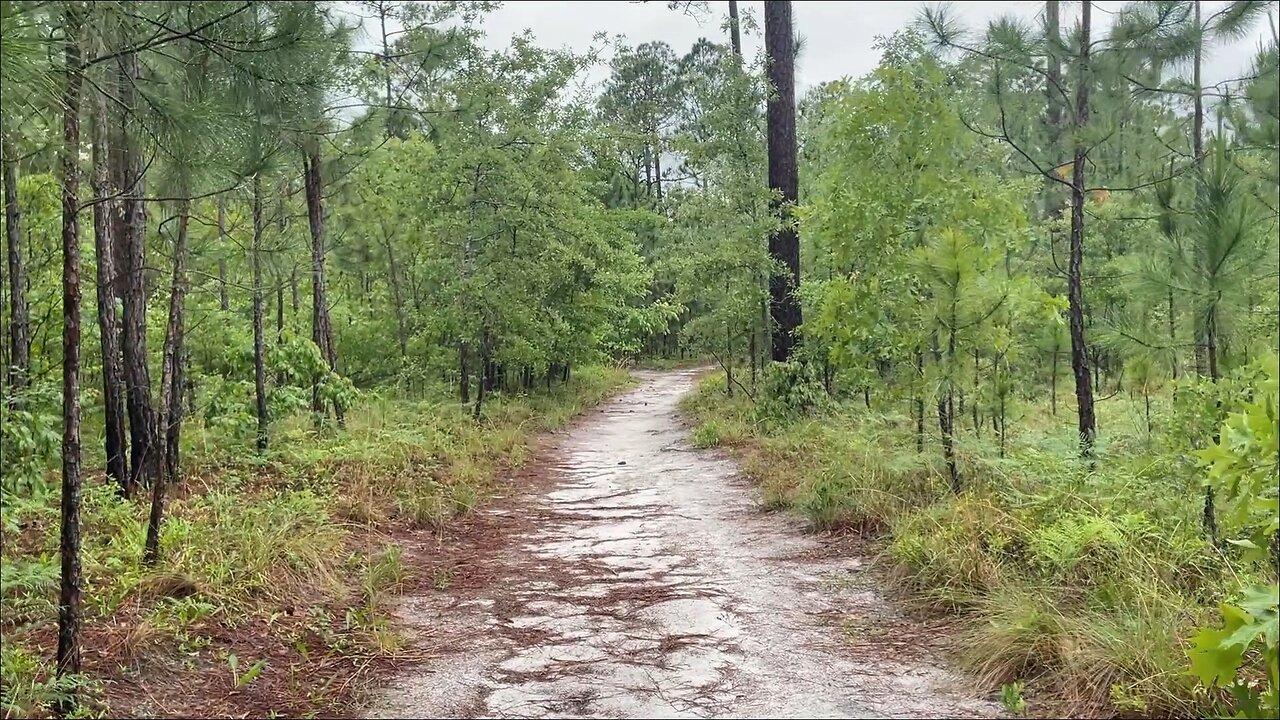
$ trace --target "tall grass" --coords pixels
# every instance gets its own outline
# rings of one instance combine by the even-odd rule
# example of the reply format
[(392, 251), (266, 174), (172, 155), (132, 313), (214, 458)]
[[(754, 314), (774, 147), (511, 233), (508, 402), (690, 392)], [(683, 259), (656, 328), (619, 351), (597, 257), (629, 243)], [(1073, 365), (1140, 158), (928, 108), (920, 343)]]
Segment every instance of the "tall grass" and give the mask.
[(728, 444), (742, 449), (746, 471), (759, 481), (764, 505), (801, 511), (817, 528), (853, 531), (878, 539), (878, 551), (893, 569), (890, 578), (913, 601), (965, 619), (955, 640), (956, 658), (988, 689), (1026, 681), (1033, 711), (1051, 715), (1179, 715), (1212, 712), (1212, 699), (1194, 686), (1183, 650), (1191, 633), (1208, 621), (1217, 605), (1262, 571), (1206, 541), (1199, 525), (1199, 473), (1183, 451), (1147, 434), (1139, 410), (1123, 397), (1100, 404), (1102, 428), (1114, 428), (1100, 443), (1098, 460), (1092, 469), (1076, 459), (1071, 417), (1053, 417), (1046, 407), (1029, 403), (1020, 418), (1010, 420), (1009, 447), (1002, 459), (988, 426), (981, 437), (966, 423), (958, 446), (964, 491), (953, 494), (943, 476), (935, 432), (927, 432), (923, 454), (916, 451), (913, 419), (890, 408), (866, 410), (860, 402), (840, 405), (817, 418), (802, 419), (771, 430), (755, 421), (749, 401), (726, 398), (718, 381), (708, 381), (683, 404), (694, 421), (693, 438), (702, 445)]
[[(305, 662), (308, 642), (321, 642), (326, 649), (362, 647), (371, 652), (390, 652), (401, 644), (389, 623), (384, 598), (403, 584), (409, 571), (398, 548), (381, 531), (412, 527), (438, 533), (485, 501), (502, 471), (527, 461), (537, 432), (560, 426), (628, 381), (626, 372), (611, 368), (584, 368), (550, 392), (494, 397), (479, 421), (444, 393), (423, 400), (368, 393), (347, 413), (345, 430), (316, 426), (307, 413), (274, 422), (270, 451), (258, 456), (250, 440), (193, 418), (184, 429), (184, 481), (173, 488), (161, 541), (163, 560), (153, 571), (140, 567), (146, 512), (145, 500), (122, 501), (102, 476), (89, 478), (82, 506), (87, 629), (121, 622), (131, 626), (120, 662), (136, 666), (142, 656), (155, 653), (221, 664), (228, 651), (206, 623), (274, 622), (284, 615), (308, 618), (305, 632), (298, 636), (299, 660)], [(49, 641), (56, 618), (58, 515), (56, 491), (5, 496), (0, 510), (4, 531), (0, 628), (4, 634), (0, 696), (4, 718), (42, 714), (61, 689), (53, 682)]]

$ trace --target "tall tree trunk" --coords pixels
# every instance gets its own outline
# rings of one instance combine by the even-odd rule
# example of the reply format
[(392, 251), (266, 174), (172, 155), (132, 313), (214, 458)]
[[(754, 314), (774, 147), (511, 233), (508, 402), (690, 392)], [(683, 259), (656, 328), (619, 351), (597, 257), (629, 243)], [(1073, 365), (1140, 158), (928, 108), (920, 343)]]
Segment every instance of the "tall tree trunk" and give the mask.
[(742, 58), (741, 39), (737, 0), (728, 0), (730, 24), (731, 42), (731, 47), (735, 55)]
[(1090, 64), (1090, 42), (1091, 2), (1082, 3), (1080, 53), (1077, 76), (1073, 170), (1071, 189), (1071, 214), (1070, 253), (1068, 269), (1068, 292), (1072, 363), (1077, 403), (1080, 449), (1084, 456), (1092, 456), (1096, 427), (1093, 392), (1090, 377), (1084, 323), (1084, 303), (1082, 283), (1082, 266), (1084, 234), (1085, 170), (1087, 152), (1080, 135), (1089, 122), (1089, 97), (1092, 75)]
[[(1048, 135), (1049, 151), (1055, 167), (1061, 163), (1061, 143), (1064, 99), (1062, 94), (1061, 71), (1061, 61), (1062, 43), (1060, 29), (1059, 0), (1046, 0), (1045, 9), (1046, 61), (1046, 127)], [(1045, 178), (1045, 217), (1053, 217), (1058, 215), (1062, 208), (1062, 198), (1058, 188), (1059, 183), (1051, 178)]]
[(937, 404), (937, 412), (944, 458), (947, 468), (950, 484), (954, 492), (959, 493), (960, 489), (960, 482), (957, 463), (955, 458), (953, 434), (954, 424), (954, 400), (953, 393), (949, 390), (944, 394), (938, 397)]
[(92, 183), (95, 199), (93, 218), (97, 275), (96, 300), (102, 355), (103, 400), (105, 421), (104, 439), (107, 475), (120, 485), (121, 494), (128, 499), (136, 489), (128, 470), (126, 427), (125, 423), (126, 391), (121, 345), (121, 328), (117, 313), (114, 289), (117, 283), (116, 256), (113, 217), (119, 207), (116, 198), (118, 190), (112, 180), (108, 134), (108, 108), (106, 96), (101, 92), (94, 92), (91, 126), (93, 169)]
[(1220, 378), (1218, 359), (1217, 312), (1217, 300), (1209, 306), (1205, 323), (1206, 355), (1209, 376), (1215, 384)]
[(266, 451), (268, 444), (268, 421), (265, 370), (264, 306), (261, 264), (261, 246), (263, 231), (261, 177), (255, 173), (253, 181), (252, 219), (253, 223), (253, 234), (251, 256), (252, 280), (252, 305), (254, 344), (254, 375), (257, 423), (257, 433), (256, 446), (259, 451)]
[(1193, 0), (1194, 14), (1194, 21), (1199, 35), (1195, 40), (1195, 45), (1193, 55), (1193, 135), (1192, 140), (1194, 161), (1197, 165), (1201, 165), (1203, 160), (1203, 129), (1204, 119), (1202, 79), (1201, 75), (1204, 40), (1203, 36), (1204, 28), (1201, 17), (1201, 0)]
[(774, 209), (783, 224), (769, 239), (769, 255), (786, 269), (770, 278), (771, 311), (773, 322), (772, 357), (774, 361), (785, 361), (791, 358), (798, 339), (797, 333), (801, 320), (801, 310), (796, 292), (800, 281), (799, 239), (792, 218), (792, 209), (798, 197), (798, 181), (796, 155), (794, 78), (794, 41), (790, 0), (774, 0), (765, 4), (764, 13), (766, 55), (768, 59), (768, 76), (772, 89), (767, 106), (768, 172), (770, 188), (779, 194), (774, 203)]
[(733, 397), (733, 363), (732, 330), (730, 325), (726, 324), (725, 330), (726, 346), (725, 351), (726, 393), (728, 397)]
[[(319, 146), (313, 142), (304, 156), (305, 191), (312, 244), (312, 339), (320, 350), (330, 370), (336, 372), (337, 360), (336, 348), (333, 340), (327, 297), (325, 266), (326, 255), (324, 210), (322, 205), (323, 183)], [(334, 405), (335, 416), (340, 428), (343, 424), (344, 410), (336, 399)], [(318, 415), (324, 412), (318, 389), (313, 392), (313, 402)]]
[(130, 125), (140, 122), (134, 117), (136, 97), (134, 86), (139, 74), (136, 54), (128, 53), (120, 57), (119, 98), (122, 106), (119, 157), (121, 161), (120, 175), (124, 180), (122, 233), (115, 236), (124, 247), (126, 259), (123, 304), (123, 354), (130, 432), (131, 460), (130, 473), (132, 485), (149, 487), (158, 472), (159, 459), (155, 412), (152, 405), (146, 334), (146, 318), (147, 304), (145, 251), (146, 223), (144, 168), (138, 142), (139, 131)]
[[(921, 390), (917, 388), (914, 400), (914, 405), (916, 424), (916, 446), (918, 454), (924, 452), (924, 401)], [(924, 356), (918, 347), (915, 356), (916, 381), (923, 384), (923, 370)]]
[(10, 301), (9, 349), (10, 363), (8, 368), (9, 404), (12, 408), (20, 407), (30, 368), (30, 332), (26, 274), (24, 266), (21, 236), (21, 211), (17, 193), (18, 177), (18, 166), (14, 147), (6, 144), (3, 149), (3, 176)]
[(469, 398), (470, 378), (468, 364), (467, 346), (465, 342), (458, 343), (459, 363), (459, 398), (461, 403), (466, 404), (470, 402)]
[(159, 412), (164, 431), (165, 445), (163, 472), (159, 473), (153, 485), (149, 517), (144, 547), (144, 565), (154, 565), (159, 556), (159, 536), (162, 520), (166, 480), (177, 481), (177, 447), (170, 444), (169, 439), (177, 440), (176, 428), (181, 419), (180, 368), (184, 328), (184, 302), (187, 282), (185, 269), (190, 208), (190, 200), (179, 200), (178, 228), (173, 247), (173, 266), (169, 310), (163, 349)]
[(1170, 345), (1171, 369), (1172, 378), (1176, 381), (1179, 376), (1179, 367), (1176, 342), (1175, 321), (1175, 307), (1174, 302), (1173, 289), (1169, 287), (1168, 294), (1168, 333)]
[(485, 338), (481, 341), (480, 370), (477, 385), (476, 399), (474, 404), (473, 415), (473, 420), (479, 420), (481, 414), (483, 402), (489, 381), (489, 377), (491, 362), (489, 351), (488, 334), (485, 332)]
[(654, 153), (653, 157), (654, 171), (654, 179), (656, 186), (656, 196), (660, 202), (663, 198), (662, 175), (660, 156), (662, 151), (660, 140), (655, 132), (654, 139)]
[(389, 284), (392, 294), (397, 324), (397, 336), (398, 346), (401, 358), (407, 358), (407, 321), (403, 296), (399, 278), (399, 271), (391, 235), (384, 230), (384, 246), (387, 253), (388, 262)]
[[(229, 310), (229, 302), (226, 257), (220, 257), (218, 261), (219, 299), (219, 308), (224, 312)], [(225, 251), (226, 243), (226, 215), (225, 198), (220, 194), (217, 203), (217, 223), (219, 250), (220, 253)]]
[(1057, 338), (1055, 336), (1054, 348), (1053, 348), (1051, 364), (1051, 414), (1056, 417), (1057, 409), (1057, 391), (1058, 369), (1059, 356), (1060, 352)]
[[(79, 629), (82, 593), (80, 506), (81, 484), (80, 408), (79, 399), (81, 295), (78, 215), (80, 130), (79, 119), (82, 76), (80, 39), (81, 20), (79, 4), (68, 4), (65, 10), (65, 67), (66, 83), (63, 101), (63, 145), (61, 163), (63, 289), (63, 415), (60, 550), (61, 571), (58, 613), (58, 638), (56, 656), (56, 677), (62, 681), (80, 672)], [(76, 708), (76, 700), (73, 686), (58, 701), (57, 714), (64, 717)]]

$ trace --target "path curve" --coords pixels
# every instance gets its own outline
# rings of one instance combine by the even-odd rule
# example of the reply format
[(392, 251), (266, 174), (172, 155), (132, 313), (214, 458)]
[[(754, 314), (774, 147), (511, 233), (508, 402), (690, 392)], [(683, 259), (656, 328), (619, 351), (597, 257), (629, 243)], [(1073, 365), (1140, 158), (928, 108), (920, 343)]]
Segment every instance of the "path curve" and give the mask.
[(472, 570), (485, 580), (410, 596), (398, 611), (414, 642), (438, 649), (437, 659), (403, 671), (379, 692), (367, 714), (374, 717), (710, 717), (989, 717), (999, 714), (995, 704), (961, 694), (956, 680), (910, 637), (910, 626), (875, 591), (860, 558), (828, 554), (795, 516), (760, 511), (753, 490), (724, 453), (692, 449), (678, 417), (677, 402), (696, 382), (698, 371), (636, 372), (638, 386), (592, 413), (550, 446), (535, 463), (546, 481), (539, 492), (518, 494), (481, 512), (496, 527), (510, 527), (507, 538)]

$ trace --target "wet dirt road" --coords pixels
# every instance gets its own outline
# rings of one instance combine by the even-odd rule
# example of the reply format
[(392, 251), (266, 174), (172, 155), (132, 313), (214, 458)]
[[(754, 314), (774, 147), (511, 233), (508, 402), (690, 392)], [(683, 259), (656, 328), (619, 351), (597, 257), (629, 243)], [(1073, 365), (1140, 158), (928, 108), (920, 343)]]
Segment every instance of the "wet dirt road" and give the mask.
[(373, 699), (368, 716), (627, 717), (987, 717), (999, 714), (996, 705), (963, 693), (957, 680), (935, 661), (926, 648), (929, 631), (896, 614), (875, 591), (860, 559), (827, 552), (793, 515), (761, 512), (752, 486), (738, 477), (735, 463), (721, 452), (693, 450), (678, 417), (677, 402), (697, 381), (695, 371), (637, 372), (638, 386), (589, 415), (551, 444), (534, 463), (542, 481), (535, 492), (513, 493), (480, 514), (505, 535), (458, 566), (475, 579), (452, 585), (446, 572), (438, 587), (407, 598), (398, 612), (413, 642), (437, 650), (435, 660), (401, 671)]

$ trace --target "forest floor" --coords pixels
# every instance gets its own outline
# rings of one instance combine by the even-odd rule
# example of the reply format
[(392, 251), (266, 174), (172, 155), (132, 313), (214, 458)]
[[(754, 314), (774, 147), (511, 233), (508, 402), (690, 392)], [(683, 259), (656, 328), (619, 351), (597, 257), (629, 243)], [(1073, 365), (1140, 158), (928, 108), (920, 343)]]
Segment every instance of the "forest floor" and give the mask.
[(384, 688), (369, 696), (369, 717), (538, 716), (735, 716), (989, 717), (1001, 714), (998, 704), (973, 692), (937, 659), (946, 626), (902, 613), (876, 589), (882, 584), (853, 538), (812, 534), (796, 514), (763, 511), (754, 488), (727, 454), (693, 448), (676, 405), (696, 385), (699, 370), (637, 371), (637, 387), (585, 415), (567, 429), (549, 434), (499, 498), (468, 518), (446, 545), (432, 538), (406, 539), (405, 562), (417, 578), (395, 611), (415, 655), (430, 658), (389, 675)]

